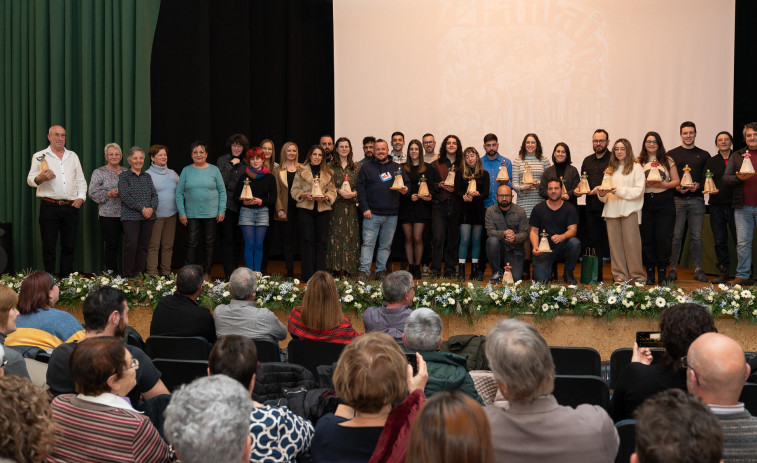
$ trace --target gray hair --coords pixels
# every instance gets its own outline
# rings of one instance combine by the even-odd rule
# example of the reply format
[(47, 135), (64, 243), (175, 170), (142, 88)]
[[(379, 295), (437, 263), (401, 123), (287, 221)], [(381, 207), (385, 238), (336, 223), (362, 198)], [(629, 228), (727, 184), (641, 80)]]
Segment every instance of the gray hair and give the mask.
[(179, 270), (176, 276), (176, 290), (179, 294), (188, 296), (193, 294), (202, 287), (204, 280), (204, 272), (202, 267), (192, 264), (190, 265), (186, 265)]
[(229, 291), (232, 298), (236, 300), (246, 300), (250, 298), (255, 294), (257, 287), (257, 280), (254, 272), (250, 269), (246, 267), (238, 267), (232, 274), (229, 280)]
[(406, 348), (421, 351), (428, 351), (433, 352), (438, 350), (442, 337), (442, 322), (440, 316), (430, 308), (419, 308), (412, 311), (406, 321), (404, 335), (404, 342)]
[(114, 142), (113, 142), (105, 145), (104, 150), (104, 154), (107, 155), (110, 148), (116, 148), (122, 155), (122, 151), (121, 146)]
[(754, 130), (752, 131), (757, 131), (757, 122), (751, 122), (744, 125), (743, 130), (742, 132), (744, 137), (746, 137), (746, 130), (749, 129)]
[(137, 146), (132, 146), (128, 151), (126, 155), (127, 160), (131, 159), (131, 158), (135, 153), (140, 152), (144, 155), (142, 156), (145, 157), (145, 153), (143, 149), (141, 147)]
[(242, 462), (247, 447), (246, 441), (249, 431), (249, 420), (252, 404), (249, 394), (239, 382), (224, 375), (215, 375), (198, 379), (174, 392), (165, 413), (164, 435), (173, 446), (182, 462), (187, 463), (215, 461), (224, 462)]
[(393, 272), (385, 277), (382, 283), (382, 289), (385, 300), (390, 303), (395, 303), (400, 302), (404, 299), (405, 295), (413, 286), (413, 277), (409, 272), (401, 270), (399, 271)]
[(488, 332), (485, 349), (486, 356), (495, 379), (507, 386), (508, 395), (507, 399), (513, 402), (529, 403), (535, 400), (540, 396), (551, 393), (554, 387), (555, 370), (553, 360), (547, 343), (534, 327), (522, 321), (510, 319), (506, 319), (499, 322)]

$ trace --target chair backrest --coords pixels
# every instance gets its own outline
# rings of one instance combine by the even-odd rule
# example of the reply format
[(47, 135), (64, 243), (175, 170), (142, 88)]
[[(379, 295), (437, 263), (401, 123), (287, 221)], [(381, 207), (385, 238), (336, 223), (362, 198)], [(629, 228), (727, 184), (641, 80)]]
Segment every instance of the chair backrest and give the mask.
[(161, 373), (161, 380), (171, 393), (183, 384), (187, 384), (200, 377), (207, 376), (208, 360), (194, 360), (172, 359), (157, 358), (152, 360), (155, 366)]
[(256, 380), (253, 391), (253, 399), (262, 403), (271, 400), (276, 400), (286, 397), (285, 389), (290, 389), (303, 388), (306, 390), (316, 389), (317, 383), (310, 370), (301, 365), (277, 362), (267, 362), (258, 364)]
[(553, 394), (560, 405), (575, 407), (581, 404), (601, 405), (605, 410), (609, 410), (609, 386), (605, 380), (598, 376), (570, 375), (556, 375)]
[(313, 378), (318, 378), (317, 366), (321, 365), (330, 365), (338, 360), (346, 344), (341, 344), (307, 340), (292, 339), (288, 345), (289, 362), (303, 366), (310, 370), (313, 374)]
[(151, 359), (155, 359), (159, 358), (166, 359), (198, 360), (207, 360), (212, 346), (208, 341), (201, 337), (150, 336), (145, 343), (145, 351)]
[(45, 363), (34, 359), (28, 358), (24, 359), (26, 366), (31, 382), (36, 386), (43, 388), (44, 390), (48, 390), (49, 388), (46, 381), (46, 375), (48, 367), (48, 363)]
[[(631, 361), (633, 350), (632, 348), (618, 348), (611, 354), (608, 378), (609, 385), (611, 389), (614, 389), (618, 378), (623, 370)], [(662, 349), (650, 349), (653, 356), (653, 364), (657, 364), (659, 363), (664, 352)]]
[(598, 351), (590, 347), (554, 347), (550, 346), (550, 351), (552, 355), (557, 375), (586, 375), (601, 376), (601, 357)]
[(630, 419), (618, 422), (615, 426), (619, 436), (619, 449), (615, 459), (615, 463), (628, 463), (632, 454), (635, 452), (635, 420)]
[(740, 396), (739, 401), (744, 403), (747, 411), (753, 416), (757, 416), (757, 383), (746, 382)]
[(256, 346), (258, 362), (281, 362), (281, 357), (278, 343), (270, 340), (262, 339), (253, 340)]
[(134, 346), (139, 348), (144, 351), (145, 349), (145, 344), (141, 336), (138, 331), (137, 331), (132, 327), (128, 326), (126, 329), (125, 336), (126, 344)]

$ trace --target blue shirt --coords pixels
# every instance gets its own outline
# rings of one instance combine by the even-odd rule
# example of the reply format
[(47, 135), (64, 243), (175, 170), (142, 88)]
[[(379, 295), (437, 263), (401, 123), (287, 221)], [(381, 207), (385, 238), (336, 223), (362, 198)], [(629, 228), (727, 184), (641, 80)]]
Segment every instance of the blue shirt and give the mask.
[(510, 180), (506, 184), (512, 188), (512, 162), (498, 153), (494, 160), (490, 160), (486, 154), (482, 155), (481, 158), (484, 170), (488, 172), (490, 179), (488, 196), (484, 200), (484, 206), (487, 208), (496, 203), (496, 192), (500, 185), (500, 184), (496, 179), (503, 161), (505, 163)]

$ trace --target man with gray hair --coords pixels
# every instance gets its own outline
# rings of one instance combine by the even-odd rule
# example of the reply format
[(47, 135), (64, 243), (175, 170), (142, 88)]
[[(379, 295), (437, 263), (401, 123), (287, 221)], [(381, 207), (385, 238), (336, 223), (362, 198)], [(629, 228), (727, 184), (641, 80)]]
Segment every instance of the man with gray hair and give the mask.
[(415, 288), (412, 275), (406, 271), (400, 270), (387, 275), (382, 283), (382, 289), (385, 301), (380, 307), (369, 307), (363, 315), (363, 321), (366, 332), (380, 331), (390, 335), (401, 345), (406, 320), (412, 311), (411, 307), (415, 294)]
[(198, 379), (187, 385), (183, 386), (173, 395), (165, 413), (164, 434), (175, 450), (178, 458), (184, 463), (216, 461), (223, 462), (249, 462), (251, 440), (248, 429), (249, 423), (249, 415), (253, 406), (248, 393), (240, 383), (224, 375), (214, 375)]
[(485, 348), (488, 361), (500, 391), (509, 404), (507, 409), (494, 406), (484, 407), (489, 419), (497, 462), (582, 462), (613, 462), (618, 450), (619, 439), (612, 420), (604, 409), (599, 406), (584, 404), (574, 408), (559, 405), (553, 395), (555, 370), (551, 354), (546, 342), (533, 326), (517, 320), (507, 319), (499, 322), (489, 331)]
[(440, 316), (430, 308), (418, 308), (413, 311), (407, 319), (402, 337), (406, 353), (420, 353), (426, 363), (428, 372), (428, 379), (424, 392), (427, 397), (436, 392), (460, 390), (483, 405), (483, 401), (476, 392), (474, 383), (466, 367), (466, 358), (451, 352), (439, 351), (442, 341), (442, 322)]
[(229, 291), (232, 299), (228, 305), (223, 304), (216, 307), (213, 314), (218, 339), (231, 334), (240, 335), (252, 339), (282, 340), (286, 338), (287, 332), (286, 328), (273, 312), (263, 307), (256, 307), (255, 303), (257, 284), (255, 273), (247, 267), (240, 267), (233, 272), (229, 280)]
[(155, 308), (150, 326), (150, 335), (171, 336), (200, 336), (206, 339), (211, 344), (216, 341), (216, 332), (213, 317), (209, 310), (200, 306), (196, 302), (202, 293), (204, 281), (204, 273), (203, 268), (197, 265), (186, 265), (180, 269), (176, 276), (176, 290), (174, 294), (163, 297), (158, 303)]

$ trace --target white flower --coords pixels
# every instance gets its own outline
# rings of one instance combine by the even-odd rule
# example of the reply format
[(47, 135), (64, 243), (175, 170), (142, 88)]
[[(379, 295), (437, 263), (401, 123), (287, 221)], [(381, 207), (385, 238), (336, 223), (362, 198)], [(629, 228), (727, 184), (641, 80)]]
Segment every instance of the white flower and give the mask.
[(493, 292), (489, 293), (490, 297), (494, 300), (497, 300), (499, 296), (498, 295), (496, 292)]
[(656, 306), (661, 308), (665, 306), (666, 304), (665, 298), (659, 297), (657, 299), (656, 297), (655, 304)]
[(348, 294), (344, 296), (344, 301), (350, 303), (348, 302), (352, 302), (354, 299), (354, 297), (352, 295)]
[(349, 288), (345, 290), (345, 294), (349, 294), (352, 293), (352, 288)]
[(749, 299), (753, 297), (752, 293), (750, 291), (746, 290), (742, 290), (741, 295), (744, 299), (745, 298)]
[(300, 284), (300, 280), (295, 278), (293, 281), (293, 282), (295, 285), (299, 285)]
[(568, 288), (572, 289), (576, 289), (578, 287), (575, 285), (569, 285)]
[(542, 310), (545, 312), (549, 310), (549, 305), (545, 303), (545, 304), (542, 305)]
[(362, 304), (360, 303), (355, 303), (354, 306), (355, 304), (355, 308), (362, 308)]
[(229, 297), (230, 295), (229, 291), (224, 291), (223, 295), (222, 293), (223, 297)]
[(632, 299), (633, 297), (633, 292), (629, 291), (630, 292), (626, 292), (625, 297), (627, 299)]
[(735, 301), (731, 301), (731, 304), (732, 306), (737, 308), (741, 306), (740, 305), (739, 303)]
[(453, 305), (455, 302), (456, 301), (452, 298), (448, 298), (447, 301), (447, 302), (449, 305)]
[(611, 296), (607, 298), (607, 303), (611, 305), (616, 303), (617, 302), (617, 298), (615, 296)]
[(82, 288), (81, 290), (81, 288), (77, 288), (76, 291), (76, 293), (81, 293)]
[(84, 296), (82, 296), (81, 299), (83, 301), (87, 298)]
[(593, 301), (596, 305), (597, 304), (599, 303), (599, 299), (595, 296), (593, 297)]

